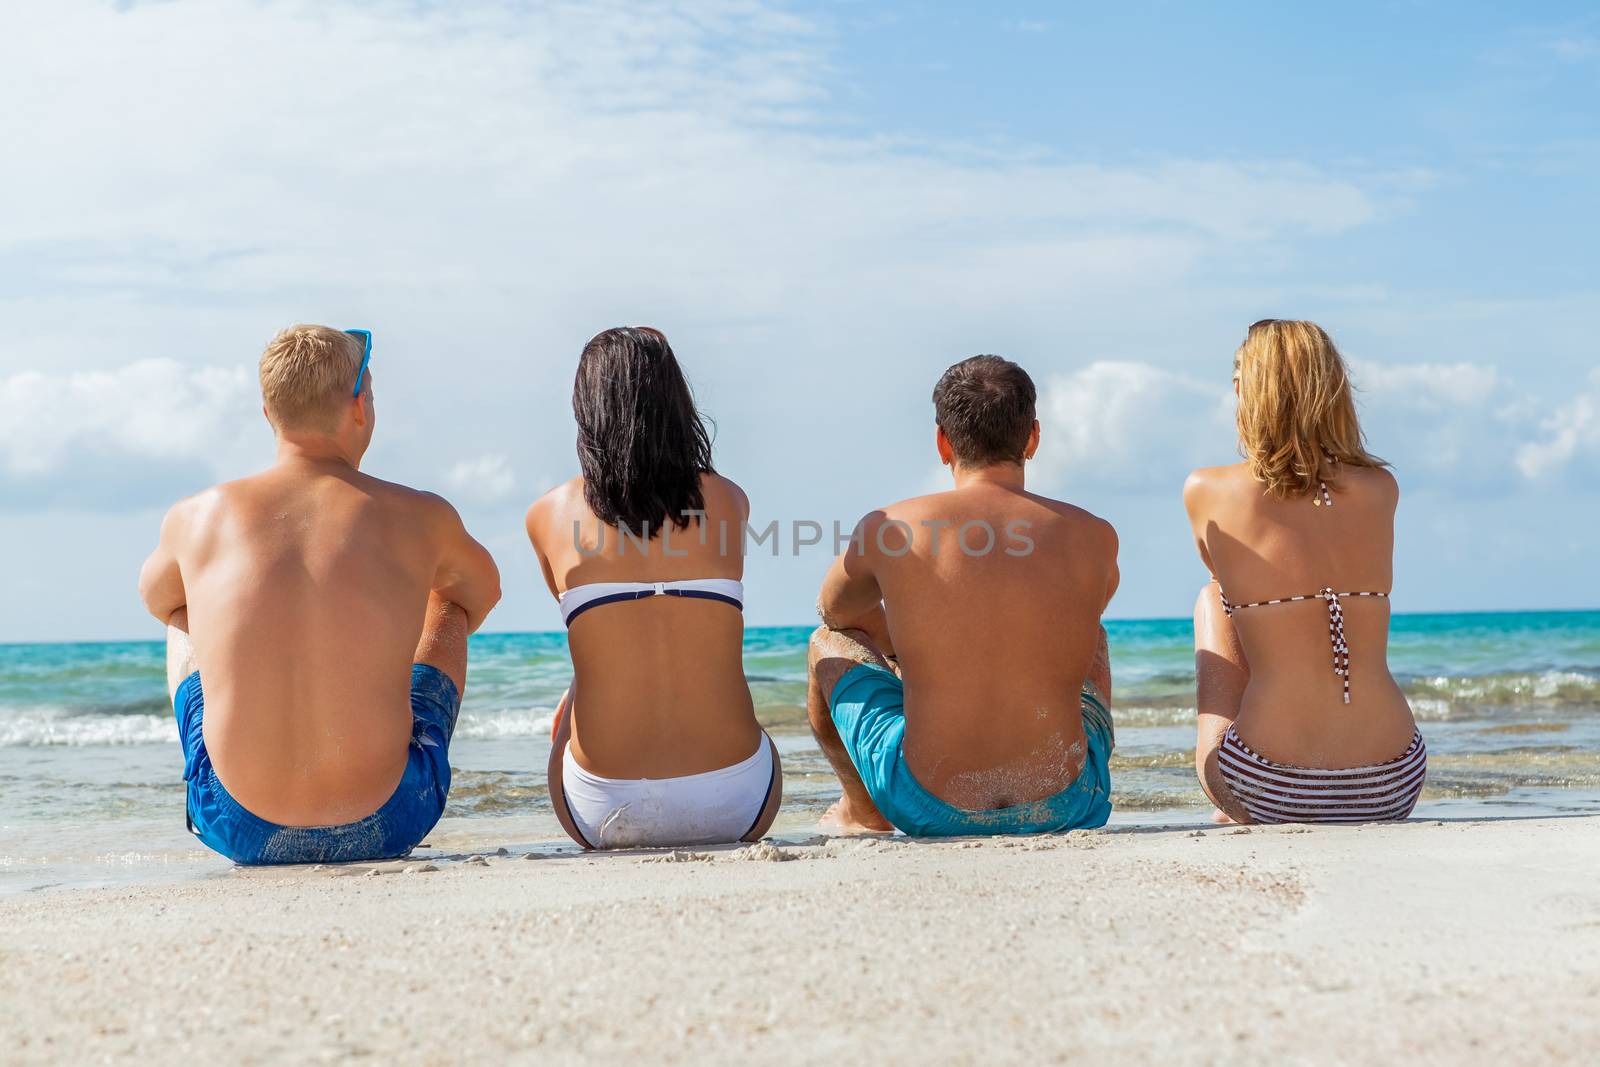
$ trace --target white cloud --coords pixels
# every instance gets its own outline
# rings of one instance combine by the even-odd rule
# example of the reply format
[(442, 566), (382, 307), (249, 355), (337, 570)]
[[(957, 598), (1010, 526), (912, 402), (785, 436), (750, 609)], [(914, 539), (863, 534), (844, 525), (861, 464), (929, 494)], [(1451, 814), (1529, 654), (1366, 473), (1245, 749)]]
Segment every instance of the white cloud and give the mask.
[[(1600, 453), (1600, 371), (1591, 374), (1591, 387), (1541, 420), (1535, 400), (1515, 387), (1497, 367), (1474, 364), (1378, 364), (1359, 360), (1353, 367), (1364, 428), (1372, 450), (1393, 463), (1406, 485), (1447, 485), (1466, 495), (1486, 495), (1513, 488), (1519, 477), (1543, 477), (1586, 451)], [(1232, 460), (1236, 441), (1231, 390), (1145, 363), (1104, 361), (1047, 381), (1041, 388), (1039, 411), (1043, 437), (1035, 467), (1041, 486), (1059, 489), (1087, 486), (1129, 493), (1172, 491), (1189, 469)]]
[[(590, 305), (597, 277), (612, 291), (663, 291), (705, 309), (709, 290), (744, 315), (761, 315), (850, 275), (882, 278), (904, 269), (935, 276), (959, 300), (984, 270), (1021, 251), (1005, 279), (1021, 298), (1095, 272), (1101, 254), (1132, 256), (1138, 267), (1227, 238), (1249, 240), (1348, 229), (1372, 220), (1376, 208), (1357, 182), (1290, 161), (1169, 160), (1132, 167), (973, 157), (958, 145), (908, 145), (834, 132), (817, 117), (828, 82), (815, 31), (801, 20), (759, 3), (455, 7), (451, 5), (215, 2), (138, 5), (116, 13), (83, 2), (39, 5), (18, 16), (0, 47), (8, 105), (0, 114), (0, 139), (10, 147), (0, 186), (5, 203), (31, 206), (8, 216), (3, 247), (29, 251), (36, 284), (85, 290), (202, 294), (363, 293), (374, 288), (432, 293), (496, 279)], [(1149, 226), (1171, 230), (1153, 244)]]
[(1531, 400), (1496, 367), (1467, 363), (1384, 364), (1357, 359), (1352, 368), (1364, 428), (1371, 450), (1392, 463), (1405, 486), (1448, 486), (1461, 495), (1490, 496), (1512, 488), (1519, 479), (1514, 460), (1518, 447), (1535, 433)]
[(0, 376), (0, 470), (14, 478), (36, 478), (56, 474), (68, 463), (91, 464), (108, 461), (200, 462), (223, 475), (251, 441), (266, 432), (256, 385), (244, 368), (191, 367), (172, 360), (141, 360), (114, 370), (50, 374), (28, 371)]
[(456, 462), (447, 472), (446, 481), (450, 488), (468, 502), (482, 504), (498, 503), (510, 497), (518, 483), (509, 457), (496, 453)]
[[(978, 351), (999, 351), (1027, 365), (1052, 405), (1042, 461), (1058, 479), (1172, 492), (1186, 468), (1232, 456), (1232, 425), (1225, 401), (1227, 350), (1253, 314), (1291, 307), (1364, 326), (1396, 351), (1453, 351), (1481, 362), (1536, 347), (1553, 363), (1588, 343), (1593, 295), (1551, 296), (1556, 313), (1505, 304), (1463, 315), (1464, 293), (1416, 293), (1382, 267), (1386, 237), (1370, 224), (1400, 214), (1432, 175), (1352, 161), (1333, 144), (1313, 162), (1273, 157), (1177, 157), (1148, 142), (1116, 155), (1026, 140), (1056, 126), (1020, 109), (1000, 140), (913, 139), (874, 123), (885, 91), (860, 74), (829, 24), (762, 0), (428, 4), (402, 0), (192, 0), (127, 4), (58, 0), (9, 10), (0, 43), (0, 317), (0, 382), (39, 371), (66, 397), (72, 373), (105, 373), (121, 384), (89, 401), (44, 403), (0, 427), (0, 503), (11, 515), (63, 506), (148, 507), (264, 459), (270, 440), (248, 378), (263, 343), (295, 320), (374, 328), (379, 420), (374, 473), (418, 485), (462, 458), (504, 456), (512, 487), (488, 464), (450, 492), (501, 494), (483, 520), (503, 523), (508, 502), (574, 462), (567, 399), (579, 345), (607, 324), (649, 321), (667, 330), (717, 428), (718, 465), (741, 477), (766, 512), (882, 500), (886, 485), (926, 461), (929, 387), (946, 364)], [(1443, 394), (1421, 401), (1401, 387), (1369, 391), (1375, 448), (1460, 481), (1480, 454)], [(1517, 446), (1559, 440), (1520, 391), (1507, 403), (1470, 393), (1480, 434), (1501, 447), (1497, 478), (1519, 479)], [(240, 390), (216, 396), (176, 372), (145, 386), (130, 368), (152, 361), (231, 368)], [(786, 569), (783, 602), (767, 619), (804, 616), (815, 576)], [(27, 526), (41, 560), (66, 568), (44, 518)], [(1409, 454), (1410, 424), (1457, 426)], [(1185, 376), (1196, 351), (1219, 353), (1220, 374)], [(1086, 352), (1118, 357), (1090, 373)], [(963, 60), (960, 42), (928, 62)]]
[(1128, 492), (1165, 491), (1176, 493), (1186, 474), (1196, 467), (1225, 460), (1234, 441), (1233, 398), (1228, 386), (1205, 382), (1140, 362), (1102, 361), (1044, 383), (1039, 400), (1041, 443), (1034, 467), (1041, 485), (1064, 489), (1090, 485)]
[(1356, 361), (1351, 370), (1359, 390), (1374, 396), (1398, 399), (1420, 410), (1447, 411), (1485, 406), (1505, 391), (1505, 384), (1497, 368), (1467, 363), (1445, 364), (1390, 364)]
[(1528, 478), (1541, 478), (1585, 455), (1600, 470), (1600, 370), (1590, 371), (1588, 389), (1571, 397), (1540, 424), (1545, 439), (1524, 444), (1517, 452), (1517, 464)]
[[(563, 423), (546, 415), (584, 338), (615, 320), (694, 326), (685, 359), (735, 436), (746, 407), (757, 432), (832, 400), (834, 382), (803, 367), (812, 352), (894, 380), (965, 329), (1116, 320), (1154, 287), (1179, 288), (1218, 251), (1360, 227), (1378, 212), (1362, 181), (1292, 161), (1167, 159), (1115, 165), (1061, 160), (1034, 151), (1004, 158), (959, 144), (911, 143), (851, 130), (830, 111), (826, 30), (777, 6), (756, 2), (478, 6), (216, 0), (123, 6), (65, 0), (20, 11), (0, 40), (0, 141), (9, 147), (0, 176), (0, 303), (12, 339), (0, 352), (0, 374), (72, 365), (119, 374), (149, 357), (198, 364), (250, 360), (277, 328), (296, 319), (373, 326), (382, 414), (377, 445), (385, 472), (403, 480), (437, 464), (436, 432), (448, 425), (466, 455), (503, 455), (525, 469), (550, 469), (543, 453), (571, 456)], [(120, 431), (101, 419), (55, 443), (9, 443), (7, 461), (60, 470), (69, 459), (116, 448)], [(209, 455), (180, 443), (206, 433), (176, 424), (162, 446), (216, 468)], [(843, 336), (879, 358), (852, 361), (839, 349)]]

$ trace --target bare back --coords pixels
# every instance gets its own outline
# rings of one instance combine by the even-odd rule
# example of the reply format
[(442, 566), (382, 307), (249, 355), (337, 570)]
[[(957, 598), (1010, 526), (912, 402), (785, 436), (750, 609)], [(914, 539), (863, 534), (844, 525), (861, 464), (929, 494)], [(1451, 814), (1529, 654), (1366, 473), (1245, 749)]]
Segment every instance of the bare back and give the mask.
[[(596, 607), (576, 617), (568, 633), (575, 674), (571, 750), (579, 764), (596, 775), (619, 779), (670, 778), (706, 772), (738, 763), (756, 751), (761, 737), (743, 667), (743, 614), (722, 602), (676, 597), (653, 597)], [(715, 474), (702, 477), (705, 517), (687, 528), (656, 531), (650, 542), (624, 538), (615, 527), (603, 528), (584, 500), (582, 478), (574, 478), (537, 501), (528, 513), (528, 532), (553, 594), (589, 584), (608, 582), (660, 582), (710, 578), (743, 579), (742, 535), (749, 508), (744, 493), (732, 482)]]
[(388, 800), (401, 776), (411, 735), (410, 668), (431, 590), (442, 585), (457, 521), (451, 508), (433, 497), (363, 475), (348, 466), (296, 463), (215, 488), (177, 506), (168, 524), (187, 602), (189, 627), (206, 697), (204, 737), (220, 780), (237, 801), (263, 819), (288, 825), (330, 825), (365, 817)]
[[(1116, 537), (1110, 525), (1081, 509), (1017, 489), (981, 482), (894, 505), (867, 522), (863, 557), (882, 593), (889, 635), (905, 681), (906, 760), (920, 783), (947, 802), (968, 808), (994, 808), (1044, 798), (1070, 785), (1083, 764), (1084, 740), (1079, 695), (1100, 647), (1100, 618), (1117, 586)], [(910, 550), (897, 555), (906, 526), (912, 531)]]
[[(1363, 766), (1393, 758), (1408, 746), (1414, 727), (1411, 710), (1387, 666), (1388, 599), (1353, 596), (1339, 601), (1350, 664), (1350, 703), (1344, 703), (1342, 678), (1334, 672), (1329, 606), (1322, 598), (1234, 610), (1232, 620), (1248, 662), (1249, 675), (1235, 728), (1252, 747), (1278, 761), (1312, 767)], [(1399, 491), (1391, 474), (1382, 469), (1351, 467), (1325, 471), (1332, 506), (1313, 505), (1318, 496), (1273, 498), (1242, 464), (1195, 472), (1184, 495), (1201, 553), (1231, 604), (1242, 605), (1324, 591), (1385, 593), (1391, 591), (1394, 520)]]

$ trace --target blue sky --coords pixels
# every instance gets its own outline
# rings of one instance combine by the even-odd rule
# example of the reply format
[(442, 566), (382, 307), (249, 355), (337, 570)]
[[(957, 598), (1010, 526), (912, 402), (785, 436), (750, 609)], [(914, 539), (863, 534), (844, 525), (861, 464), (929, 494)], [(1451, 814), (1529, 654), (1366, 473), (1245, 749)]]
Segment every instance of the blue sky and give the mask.
[[(134, 594), (134, 573), (171, 498), (257, 467), (271, 456), (252, 381), (259, 349), (282, 324), (307, 320), (374, 328), (380, 425), (370, 471), (450, 494), (506, 572), (508, 595), (492, 629), (549, 629), (558, 623), (519, 530), (522, 508), (574, 467), (568, 394), (578, 348), (603, 326), (646, 321), (667, 330), (717, 428), (718, 466), (744, 484), (761, 519), (851, 522), (869, 507), (939, 486), (927, 393), (944, 365), (982, 350), (1017, 358), (1039, 381), (1044, 439), (1032, 483), (1105, 514), (1123, 535), (1121, 617), (1183, 614), (1200, 579), (1177, 494), (1188, 468), (1233, 457), (1227, 387), (1230, 356), (1247, 322), (1267, 315), (1315, 318), (1331, 331), (1354, 365), (1373, 450), (1395, 462), (1403, 488), (1395, 599), (1400, 611), (1597, 606), (1596, 528), (1600, 515), (1600, 194), (1600, 16), (1579, 5), (1363, 4), (889, 5), (860, 3), (528, 4), (185, 2), (104, 4), (65, 0), (11, 15), (0, 49), (0, 137), (9, 147), (0, 187), (0, 552), (20, 562), (0, 640), (151, 636)], [(805, 623), (828, 554), (817, 549), (749, 563), (752, 622)]]

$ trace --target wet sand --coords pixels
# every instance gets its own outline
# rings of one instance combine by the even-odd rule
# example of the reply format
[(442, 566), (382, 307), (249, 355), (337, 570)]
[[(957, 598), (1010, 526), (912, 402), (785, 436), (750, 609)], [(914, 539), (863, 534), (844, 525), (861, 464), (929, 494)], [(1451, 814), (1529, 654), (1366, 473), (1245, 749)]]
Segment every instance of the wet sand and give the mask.
[(799, 845), (583, 857), (472, 852), (411, 863), (249, 871), (225, 868), (202, 880), (17, 896), (0, 900), (0, 1044), (6, 1062), (314, 1062), (368, 1056), (404, 1063), (612, 1061), (782, 1063), (1170, 1062), (1591, 1062), (1600, 1033), (1600, 817), (1331, 828), (1126, 830), (1007, 840), (814, 839)]

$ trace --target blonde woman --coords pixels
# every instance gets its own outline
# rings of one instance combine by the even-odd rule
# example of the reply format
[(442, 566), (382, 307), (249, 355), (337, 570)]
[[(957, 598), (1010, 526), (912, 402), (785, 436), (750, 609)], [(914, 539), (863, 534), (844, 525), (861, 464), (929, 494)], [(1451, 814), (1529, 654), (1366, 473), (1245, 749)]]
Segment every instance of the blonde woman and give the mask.
[(1367, 451), (1355, 410), (1347, 367), (1327, 333), (1311, 322), (1268, 319), (1252, 324), (1233, 364), (1243, 463), (1193, 472), (1184, 489), (1185, 503), (1202, 559), (1214, 577), (1200, 592), (1195, 614), (1198, 726), (1196, 765), (1202, 786), (1221, 814), (1239, 823), (1353, 822), (1407, 818), (1414, 807), (1426, 773), (1426, 747), (1386, 660), (1397, 483), (1382, 461)]

